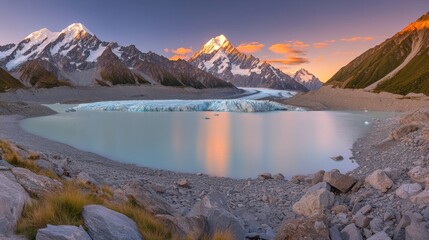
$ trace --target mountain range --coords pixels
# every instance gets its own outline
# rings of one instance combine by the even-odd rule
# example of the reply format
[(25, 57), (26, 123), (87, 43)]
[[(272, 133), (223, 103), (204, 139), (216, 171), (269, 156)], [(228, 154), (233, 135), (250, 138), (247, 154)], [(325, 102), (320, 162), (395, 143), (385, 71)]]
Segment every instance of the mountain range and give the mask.
[[(52, 32), (45, 28), (30, 34), (19, 43), (0, 46), (0, 67), (6, 70), (23, 84), (28, 87), (36, 87), (47, 88), (66, 85), (67, 86), (110, 86), (120, 84), (160, 84), (168, 86), (183, 86), (197, 88), (235, 87), (233, 85), (211, 75), (195, 67), (183, 60), (173, 61), (152, 52), (144, 53), (138, 50), (134, 45), (126, 46), (121, 46), (114, 42), (106, 42), (99, 39), (83, 25), (76, 22), (59, 32)], [(16, 87), (15, 83), (9, 87)]]
[(265, 62), (251, 55), (247, 55), (242, 53), (235, 48), (224, 35), (220, 35), (206, 42), (200, 50), (193, 55), (189, 60), (192, 65), (228, 82), (240, 87), (256, 87), (261, 88), (284, 89), (302, 91), (308, 91), (308, 89), (302, 84), (280, 70)]
[(429, 13), (427, 13), (381, 44), (370, 49), (339, 70), (327, 83), (328, 84), (344, 88), (363, 88), (367, 90), (380, 91), (384, 91), (401, 94), (406, 94), (412, 92), (429, 94)]

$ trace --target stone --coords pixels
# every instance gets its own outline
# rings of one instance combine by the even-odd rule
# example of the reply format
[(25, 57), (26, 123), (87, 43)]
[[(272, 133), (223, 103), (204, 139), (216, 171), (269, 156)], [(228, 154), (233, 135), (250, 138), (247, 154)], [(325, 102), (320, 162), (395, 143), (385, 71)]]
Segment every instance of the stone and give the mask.
[(399, 222), (396, 226), (394, 230), (394, 234), (393, 239), (405, 239), (405, 228), (409, 225), (411, 224), (411, 218), (409, 215), (405, 214), (404, 214)]
[(341, 234), (339, 230), (335, 227), (331, 227), (330, 229), (329, 227), (329, 235), (331, 240), (342, 240)]
[(320, 189), (326, 189), (327, 191), (331, 191), (331, 187), (328, 183), (324, 182), (320, 182), (310, 187), (305, 191), (307, 192), (311, 192), (316, 191)]
[(372, 231), (372, 232), (377, 233), (382, 231), (383, 229), (383, 220), (381, 218), (377, 217), (373, 218), (370, 222), (370, 224), (369, 224)]
[(185, 178), (181, 179), (179, 179), (176, 183), (177, 186), (184, 188), (190, 188), (190, 184), (188, 180)]
[(163, 223), (163, 225), (169, 227), (175, 235), (180, 237), (180, 239), (204, 239), (205, 234), (209, 231), (208, 227), (209, 227), (205, 217), (201, 216), (195, 217), (185, 217), (181, 216), (163, 215), (156, 215), (156, 218)]
[(349, 211), (348, 207), (344, 205), (339, 205), (332, 207), (331, 211), (332, 211), (336, 214), (343, 213), (347, 214)]
[(1, 173), (0, 174), (0, 235), (4, 235), (7, 236), (13, 233), (15, 227), (18, 220), (21, 216), (23, 209), (26, 203), (31, 199), (25, 190), (21, 185), (14, 181), (13, 181)]
[(422, 212), (423, 219), (426, 221), (429, 221), (429, 207), (426, 207)]
[(423, 224), (419, 223), (415, 221), (412, 221), (410, 225), (408, 225), (405, 229), (405, 239), (408, 240), (418, 240), (429, 239), (429, 233), (428, 231)]
[(50, 171), (54, 172), (54, 164), (46, 160), (42, 159), (39, 159), (34, 161), (37, 166), (44, 170)]
[(78, 227), (69, 225), (64, 225), (56, 226), (48, 224), (46, 228), (40, 229), (37, 231), (36, 240), (92, 240), (90, 236), (88, 234), (82, 227)]
[(258, 179), (260, 180), (264, 180), (273, 179), (272, 175), (270, 174), (272, 173), (262, 173), (258, 175)]
[(160, 194), (164, 194), (166, 191), (167, 190), (165, 186), (159, 184), (153, 183), (151, 184), (150, 185), (150, 186), (155, 192)]
[(27, 169), (23, 168), (16, 167), (11, 170), (16, 178), (18, 183), (22, 185), (26, 191), (35, 196), (40, 197), (46, 194), (62, 189), (63, 185), (62, 183), (58, 181), (42, 175), (38, 175)]
[(274, 180), (281, 181), (285, 180), (285, 176), (283, 174), (279, 173), (273, 176)]
[(364, 215), (368, 214), (372, 209), (372, 206), (368, 204), (360, 208), (357, 212), (358, 212)]
[(5, 160), (2, 160), (1, 158), (0, 162), (0, 166), (6, 167), (6, 168), (10, 169), (14, 168), (14, 166), (10, 164), (10, 163)]
[(341, 236), (343, 240), (363, 240), (363, 238), (360, 232), (354, 223), (352, 223), (348, 225), (341, 231)]
[(382, 192), (385, 192), (392, 187), (393, 183), (393, 182), (382, 170), (378, 169), (379, 170), (376, 170), (368, 176), (365, 180), (365, 182), (366, 182), (372, 186), (374, 188)]
[(307, 192), (299, 201), (294, 204), (292, 208), (295, 213), (308, 217), (311, 217), (323, 213), (325, 209), (329, 208), (333, 205), (334, 201), (334, 194), (325, 189), (321, 189), (311, 192)]
[(216, 231), (220, 230), (225, 231), (229, 231), (233, 235), (234, 239), (245, 239), (245, 230), (243, 226), (237, 217), (231, 213), (231, 210), (224, 195), (216, 191), (213, 191), (208, 194), (202, 199), (196, 203), (187, 215), (187, 217), (197, 217), (202, 216), (206, 217), (208, 225), (208, 232), (211, 237)]
[(337, 155), (339, 156), (335, 156), (331, 157), (332, 160), (339, 161), (343, 160), (345, 158), (341, 155)]
[(391, 239), (387, 233), (383, 231), (382, 231), (380, 232), (379, 232), (368, 238), (366, 239), (369, 240), (391, 240)]
[(395, 218), (395, 214), (391, 211), (386, 211), (383, 216), (383, 220), (386, 221), (387, 221), (391, 220)]
[(364, 228), (368, 226), (370, 222), (370, 219), (361, 213), (359, 211), (357, 214), (353, 216), (353, 220), (354, 220), (356, 226), (360, 228)]
[(409, 177), (415, 182), (424, 184), (429, 183), (429, 168), (424, 168), (420, 166), (417, 166), (413, 168), (408, 172)]
[(429, 204), (429, 188), (425, 190), (410, 198), (410, 199), (413, 203), (420, 204)]
[(329, 239), (329, 231), (327, 227), (326, 217), (319, 215), (319, 216), (315, 216), (311, 218), (297, 219), (288, 219), (280, 226), (274, 239), (278, 240), (299, 239), (303, 239), (322, 240)]
[(138, 240), (142, 239), (136, 224), (133, 220), (122, 214), (114, 211), (103, 206), (99, 205), (88, 205), (84, 207), (82, 215), (85, 225), (88, 229), (88, 232), (92, 240), (117, 239)]
[(175, 215), (175, 210), (149, 186), (148, 186), (142, 181), (134, 180), (124, 185), (118, 189), (114, 190), (114, 197), (117, 198), (122, 199), (122, 201), (127, 201), (131, 200), (148, 211), (153, 215), (160, 214)]
[(418, 183), (414, 183), (412, 184), (402, 184), (395, 192), (398, 197), (404, 199), (406, 199), (418, 194), (418, 193), (422, 191), (422, 186)]
[(85, 172), (80, 172), (76, 177), (77, 181), (83, 184), (88, 184), (97, 185), (97, 181), (87, 173)]
[(340, 173), (339, 170), (335, 169), (333, 170), (325, 173), (324, 176), (323, 181), (328, 183), (333, 187), (344, 193), (350, 190), (355, 183), (356, 181), (353, 177), (346, 175)]
[(323, 181), (323, 179), (325, 172), (324, 170), (321, 170), (309, 176), (309, 180), (310, 184), (314, 185)]

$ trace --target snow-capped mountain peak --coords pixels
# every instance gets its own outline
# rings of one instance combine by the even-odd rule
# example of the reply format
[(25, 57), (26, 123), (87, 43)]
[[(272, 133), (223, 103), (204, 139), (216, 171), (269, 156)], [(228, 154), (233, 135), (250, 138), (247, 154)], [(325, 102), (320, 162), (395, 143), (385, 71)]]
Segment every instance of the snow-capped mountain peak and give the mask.
[(214, 38), (212, 38), (203, 46), (202, 51), (203, 53), (210, 54), (213, 52), (225, 47), (229, 45), (230, 44), (227, 38), (222, 34)]
[(298, 82), (302, 84), (308, 88), (310, 90), (314, 90), (320, 88), (323, 84), (318, 78), (307, 70), (305, 69), (301, 69), (297, 71), (296, 71), (293, 78)]
[(58, 37), (59, 33), (55, 32), (51, 32), (50, 30), (46, 28), (43, 28), (39, 30), (32, 33), (26, 37), (24, 38), (26, 39), (30, 39), (30, 41), (41, 42), (47, 38), (53, 39), (54, 38)]
[(73, 23), (66, 28), (61, 31), (61, 33), (66, 33), (68, 35), (73, 35), (75, 36), (83, 32), (88, 34), (93, 35), (91, 31), (90, 31), (81, 23)]

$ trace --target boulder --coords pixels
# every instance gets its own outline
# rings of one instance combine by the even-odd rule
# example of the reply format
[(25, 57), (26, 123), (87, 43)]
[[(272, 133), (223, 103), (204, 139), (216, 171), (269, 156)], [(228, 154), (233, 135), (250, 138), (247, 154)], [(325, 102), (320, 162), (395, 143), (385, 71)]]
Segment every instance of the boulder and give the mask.
[(382, 231), (380, 232), (379, 232), (368, 238), (366, 239), (369, 240), (391, 240), (391, 239), (386, 232)]
[(62, 225), (58, 226), (50, 225), (48, 224), (46, 228), (40, 229), (37, 231), (36, 240), (92, 240), (91, 238), (85, 230), (81, 227), (66, 225)]
[(13, 181), (1, 173), (0, 174), (0, 235), (4, 235), (7, 236), (13, 232), (15, 228), (16, 224), (18, 220), (21, 216), (24, 206), (29, 199), (29, 196), (22, 186), (16, 182)]
[(341, 234), (339, 230), (335, 227), (331, 227), (330, 229), (329, 227), (329, 236), (331, 240), (343, 240), (341, 236)]
[(352, 223), (348, 225), (341, 231), (341, 236), (343, 240), (363, 240), (363, 238), (359, 230), (354, 223)]
[(281, 226), (277, 232), (277, 234), (275, 237), (276, 240), (282, 240), (303, 239), (322, 240), (329, 239), (329, 231), (327, 227), (327, 223), (326, 218), (322, 215), (318, 215), (320, 216), (315, 216), (311, 218), (297, 219), (290, 219), (285, 221)]
[(335, 169), (333, 170), (325, 173), (323, 179), (323, 181), (328, 183), (333, 187), (344, 193), (350, 190), (355, 183), (356, 181), (353, 177), (346, 175), (340, 173), (339, 170)]
[(245, 229), (236, 216), (232, 214), (230, 209), (227, 203), (225, 196), (218, 192), (214, 191), (209, 193), (201, 200), (195, 204), (187, 216), (190, 217), (196, 217), (203, 216), (207, 218), (208, 228), (208, 232), (211, 237), (216, 230), (228, 231), (231, 232), (235, 239), (245, 239)]
[(7, 167), (5, 168), (11, 169), (15, 167), (8, 162), (4, 160), (0, 159), (0, 166)]
[(310, 184), (314, 185), (323, 181), (323, 179), (325, 172), (324, 170), (321, 170), (309, 176), (308, 179), (310, 183)]
[(138, 240), (142, 239), (136, 224), (133, 220), (122, 214), (112, 210), (100, 205), (88, 205), (84, 207), (82, 215), (85, 224), (88, 229), (89, 234), (92, 240), (103, 240), (107, 239), (124, 240)]
[(48, 193), (62, 189), (63, 185), (62, 183), (58, 181), (42, 175), (38, 175), (29, 170), (24, 168), (19, 168), (17, 167), (12, 169), (12, 172), (15, 176), (19, 184), (20, 184), (31, 194), (35, 196), (40, 197)]
[(91, 184), (96, 185), (97, 183), (98, 182), (87, 173), (85, 172), (81, 172), (76, 176), (76, 180), (81, 183), (84, 184)]
[(415, 221), (412, 221), (410, 225), (408, 225), (405, 229), (405, 239), (408, 240), (418, 240), (429, 239), (429, 233), (428, 231), (423, 224), (420, 223)]
[(408, 214), (404, 214), (399, 222), (396, 226), (394, 230), (394, 234), (393, 239), (405, 239), (405, 228), (409, 225), (411, 224), (411, 218)]
[(190, 186), (189, 181), (185, 178), (181, 179), (179, 179), (176, 183), (177, 186), (184, 188), (189, 188)]
[(202, 239), (205, 237), (205, 233), (209, 231), (208, 227), (209, 227), (205, 217), (201, 216), (195, 217), (187, 217), (167, 215), (156, 215), (156, 218), (162, 222), (164, 226), (167, 226), (175, 235), (180, 237), (180, 239)]
[(356, 226), (360, 228), (364, 228), (368, 226), (370, 222), (370, 219), (366, 216), (362, 214), (359, 211), (357, 214), (353, 216), (353, 220), (354, 220)]
[(338, 205), (333, 207), (332, 207), (331, 211), (333, 211), (336, 215), (340, 213), (345, 213), (346, 215), (349, 211), (349, 208), (345, 205)]
[(420, 184), (418, 183), (414, 183), (412, 184), (403, 184), (396, 190), (396, 194), (399, 198), (406, 199), (415, 195), (422, 191), (422, 188)]
[(146, 186), (143, 181), (132, 181), (118, 189), (114, 190), (114, 196), (121, 199), (124, 201), (130, 200), (136, 203), (140, 206), (144, 208), (154, 215), (158, 214), (162, 214), (175, 215), (175, 210), (163, 199), (150, 187), (150, 185)]
[(316, 191), (320, 189), (325, 189), (329, 191), (331, 191), (331, 187), (328, 183), (324, 182), (320, 182), (310, 187), (305, 191), (307, 192), (311, 192)]
[(285, 176), (283, 174), (279, 173), (273, 176), (274, 180), (281, 181), (285, 180)]
[(371, 232), (377, 233), (382, 231), (383, 229), (383, 220), (381, 218), (377, 217), (373, 218), (370, 222), (370, 229), (373, 231)]
[(308, 217), (311, 217), (323, 213), (325, 209), (329, 208), (333, 205), (334, 201), (334, 194), (327, 190), (322, 188), (316, 191), (311, 192), (307, 192), (299, 201), (294, 204), (292, 208), (295, 213)]
[(413, 203), (420, 204), (429, 204), (429, 189), (427, 189), (425, 190), (410, 198), (410, 199)]
[(366, 205), (365, 205), (358, 210), (357, 212), (362, 214), (365, 215), (369, 213), (372, 209), (372, 206), (368, 204)]
[(260, 173), (262, 174), (258, 175), (258, 179), (260, 180), (264, 180), (273, 179), (272, 175), (270, 174), (272, 173)]
[(413, 168), (408, 172), (409, 177), (415, 182), (424, 184), (429, 183), (429, 168), (424, 168), (420, 166), (417, 166)]
[(365, 180), (365, 182), (366, 182), (372, 186), (374, 188), (382, 192), (385, 192), (392, 187), (393, 183), (393, 182), (382, 170), (378, 169), (379, 170), (376, 170), (368, 176), (367, 177)]
[(46, 160), (42, 159), (39, 159), (34, 161), (36, 165), (42, 169), (49, 171), (53, 171), (54, 173), (54, 164)]

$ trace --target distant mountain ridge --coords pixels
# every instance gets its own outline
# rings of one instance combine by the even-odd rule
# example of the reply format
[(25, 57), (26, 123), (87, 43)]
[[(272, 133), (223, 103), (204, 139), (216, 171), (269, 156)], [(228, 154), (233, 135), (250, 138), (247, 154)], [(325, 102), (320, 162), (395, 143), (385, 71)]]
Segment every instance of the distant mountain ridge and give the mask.
[(367, 51), (339, 70), (327, 83), (328, 84), (344, 88), (363, 88), (367, 90), (384, 91), (401, 94), (407, 94), (411, 92), (429, 94), (429, 12), (417, 20), (409, 25), (389, 39), (377, 46)]
[(17, 44), (10, 44), (0, 47), (0, 67), (6, 70), (28, 87), (52, 87), (65, 85), (76, 86), (92, 86), (96, 85), (109, 86), (120, 84), (130, 84), (134, 85), (145, 84), (159, 84), (169, 86), (182, 86), (200, 88), (233, 87), (232, 85), (201, 70), (182, 60), (173, 61), (151, 52), (145, 53), (138, 50), (134, 45), (126, 46), (120, 46), (114, 42), (106, 42), (99, 39), (82, 24), (76, 22), (59, 32), (52, 32), (45, 28), (32, 33)]
[(318, 89), (323, 86), (323, 84), (316, 76), (305, 69), (301, 69), (294, 73), (293, 79), (298, 82), (305, 86), (306, 88), (310, 90), (314, 90)]
[(226, 81), (230, 82), (236, 86), (243, 87), (253, 87), (279, 89), (283, 89), (301, 91), (309, 91), (306, 87), (278, 69), (263, 61), (251, 55), (247, 55), (240, 52), (232, 45), (224, 35), (220, 35), (211, 39), (197, 52), (188, 61), (194, 66)]

